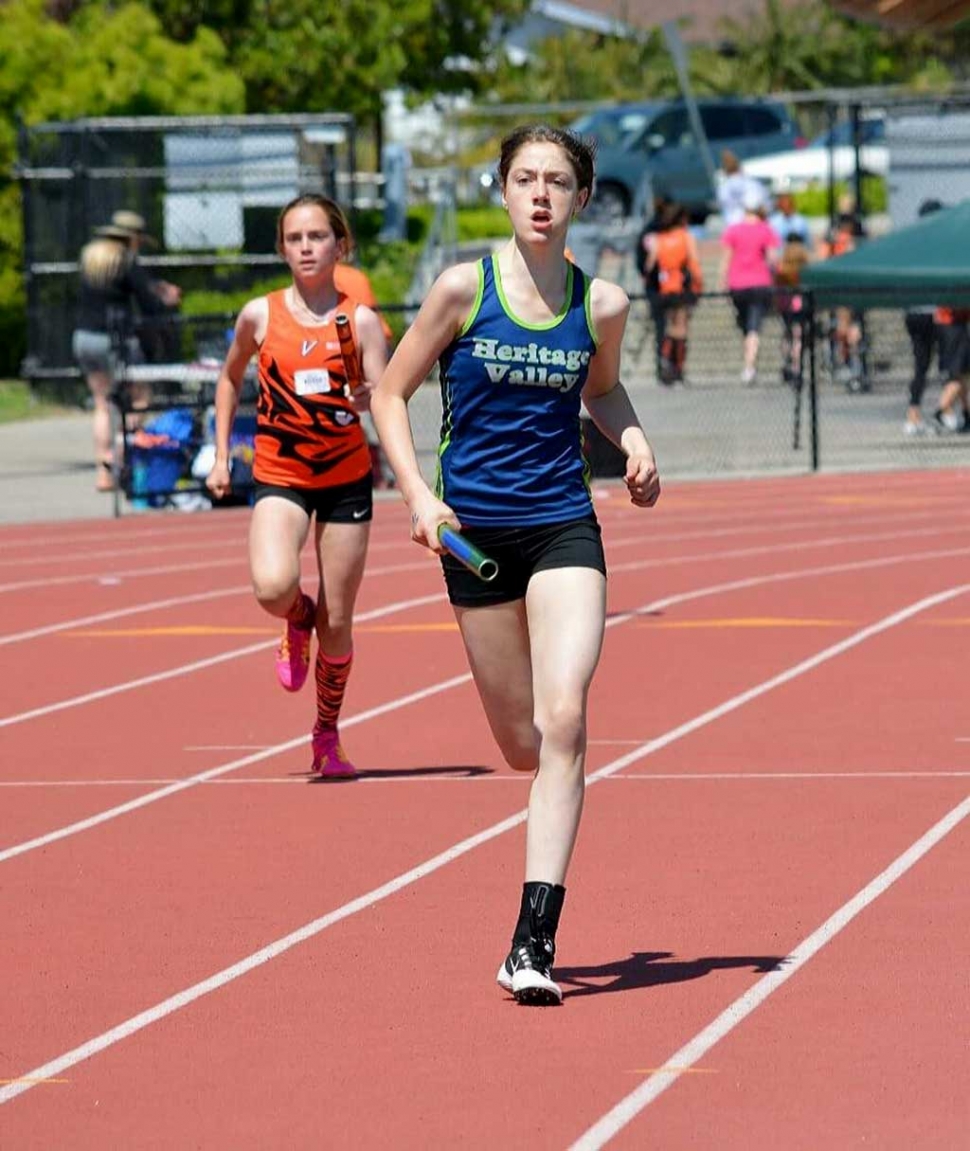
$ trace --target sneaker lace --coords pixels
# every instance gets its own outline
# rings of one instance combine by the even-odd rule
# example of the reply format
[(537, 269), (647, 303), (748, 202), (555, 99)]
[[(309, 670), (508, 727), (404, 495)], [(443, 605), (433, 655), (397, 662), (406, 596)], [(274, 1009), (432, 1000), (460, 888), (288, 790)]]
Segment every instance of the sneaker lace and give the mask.
[(552, 937), (541, 933), (533, 940), (534, 962), (534, 967), (548, 978), (555, 958), (555, 943)]

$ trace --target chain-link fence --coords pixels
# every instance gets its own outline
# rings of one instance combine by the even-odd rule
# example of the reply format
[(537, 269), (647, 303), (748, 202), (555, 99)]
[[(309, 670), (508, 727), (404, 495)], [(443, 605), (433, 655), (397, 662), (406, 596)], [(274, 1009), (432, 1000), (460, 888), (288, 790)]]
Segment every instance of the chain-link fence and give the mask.
[(356, 131), (352, 115), (328, 115), (104, 118), (39, 124), (20, 129), (17, 173), (22, 190), (28, 346), (22, 375), (31, 380), (69, 380), (78, 376), (70, 348), (77, 296), (77, 257), (94, 228), (108, 224), (116, 210), (139, 213), (158, 246), (140, 253), (139, 262), (155, 275), (177, 283), (184, 291), (243, 292), (281, 267), (274, 251), (276, 220), (280, 207), (295, 195), (317, 191), (352, 207), (357, 202)]
[[(93, 228), (120, 208), (138, 211), (162, 244), (141, 262), (185, 288), (208, 285), (247, 293), (254, 283), (282, 270), (273, 251), (273, 225), (282, 202), (300, 191), (320, 191), (352, 204), (357, 185), (376, 186), (356, 172), (354, 123), (345, 116), (86, 121), (37, 126), (22, 134), (20, 172), (24, 194), (30, 350), (24, 373), (32, 379), (77, 377), (69, 347), (75, 305), (77, 252)], [(632, 255), (643, 218), (608, 219), (594, 214), (570, 230), (569, 242), (582, 268), (623, 284), (633, 300), (624, 349), (624, 378), (669, 476), (961, 463), (970, 439), (943, 427), (939, 436), (906, 436), (903, 429), (914, 357), (903, 307), (862, 308), (852, 355), (846, 358), (834, 308), (819, 310), (804, 338), (806, 360), (797, 386), (785, 366), (790, 353), (783, 321), (775, 310), (764, 321), (755, 380), (742, 381), (742, 339), (729, 296), (708, 292), (692, 310), (684, 382), (670, 387), (657, 382), (655, 323)], [(775, 193), (797, 191), (807, 218), (810, 246), (821, 245), (839, 212), (861, 209), (862, 243), (912, 223), (923, 200), (933, 197), (950, 204), (970, 196), (970, 93), (927, 98), (872, 90), (773, 97), (791, 105), (809, 145), (744, 162)], [(410, 196), (433, 199), (436, 217), (411, 293), (404, 302), (379, 301), (409, 322), (435, 275), (449, 262), (477, 258), (503, 241), (458, 244), (455, 203), (494, 198), (491, 164), (445, 164), (409, 173)], [(494, 141), (515, 122), (538, 119), (567, 123), (584, 110), (579, 105), (479, 109), (453, 137), (464, 145)], [(440, 422), (440, 402), (434, 377), (411, 401), (418, 453), (429, 476), (434, 472)], [(187, 323), (145, 358), (168, 365), (199, 360), (200, 325)], [(715, 214), (696, 229), (708, 287), (718, 285), (721, 221)], [(942, 380), (934, 360), (925, 401), (929, 416)], [(214, 330), (208, 355), (224, 353), (224, 333)]]

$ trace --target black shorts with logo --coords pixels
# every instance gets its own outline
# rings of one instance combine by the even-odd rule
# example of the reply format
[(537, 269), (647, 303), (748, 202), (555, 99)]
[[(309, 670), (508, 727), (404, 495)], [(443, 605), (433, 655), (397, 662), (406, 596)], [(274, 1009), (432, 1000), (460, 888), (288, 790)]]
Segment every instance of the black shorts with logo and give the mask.
[(447, 552), (441, 558), (450, 602), (455, 606), (474, 607), (499, 604), (524, 598), (531, 576), (539, 571), (567, 567), (588, 567), (607, 575), (600, 525), (593, 514), (579, 519), (550, 524), (516, 527), (463, 527), (462, 535), (498, 564), (498, 573), (494, 580), (486, 583)]
[(346, 484), (318, 489), (294, 488), (255, 482), (254, 503), (271, 496), (283, 498), (298, 505), (310, 516), (315, 515), (318, 523), (365, 523), (371, 521), (373, 514), (373, 477), (369, 473), (359, 480)]
[(966, 323), (957, 323), (938, 325), (940, 364), (944, 379), (948, 381), (959, 379), (970, 373), (970, 332)]

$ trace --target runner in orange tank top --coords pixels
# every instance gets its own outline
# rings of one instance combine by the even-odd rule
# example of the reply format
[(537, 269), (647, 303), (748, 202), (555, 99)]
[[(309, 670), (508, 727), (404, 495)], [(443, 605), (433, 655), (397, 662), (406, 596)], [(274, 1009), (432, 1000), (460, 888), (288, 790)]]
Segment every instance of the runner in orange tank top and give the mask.
[(645, 269), (648, 274), (656, 268), (659, 299), (658, 303), (663, 312), (664, 335), (661, 342), (659, 381), (666, 386), (683, 382), (687, 355), (688, 333), (691, 311), (703, 289), (702, 271), (696, 242), (688, 228), (688, 212), (680, 205), (670, 201), (661, 210), (657, 230), (645, 237), (646, 251)]
[[(378, 315), (336, 288), (334, 274), (338, 260), (348, 257), (354, 240), (339, 206), (322, 196), (304, 194), (283, 207), (278, 220), (277, 248), (294, 276), (289, 288), (250, 300), (241, 311), (216, 390), (216, 461), (206, 483), (217, 499), (231, 491), (229, 463), (230, 434), (247, 365), (257, 355), (259, 386), (253, 474), (257, 484), (249, 538), (250, 572), (257, 600), (267, 612), (286, 621), (276, 660), (277, 679), (287, 691), (300, 690), (309, 675), (312, 632), (320, 640), (315, 664), (316, 718), (312, 735), (312, 770), (325, 778), (348, 777), (356, 773), (339, 744), (337, 722), (352, 662), (352, 616), (366, 557), (372, 508), (371, 462), (359, 419), (386, 364), (387, 346)], [(351, 395), (340, 350), (334, 318), (343, 310), (349, 317), (360, 359), (362, 383)], [(317, 603), (301, 588), (300, 557), (313, 519), (320, 592)]]

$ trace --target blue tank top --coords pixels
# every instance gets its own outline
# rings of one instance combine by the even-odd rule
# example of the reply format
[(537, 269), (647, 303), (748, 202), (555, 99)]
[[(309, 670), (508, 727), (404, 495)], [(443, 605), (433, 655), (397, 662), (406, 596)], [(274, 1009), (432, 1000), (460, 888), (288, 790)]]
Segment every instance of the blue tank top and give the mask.
[(530, 324), (514, 318), (504, 296), (496, 256), (480, 260), (478, 297), (461, 331), (440, 357), (442, 425), (436, 492), (456, 513), (463, 524), (489, 526), (523, 526), (559, 522), (588, 516), (592, 510), (588, 467), (583, 455), (580, 415), (581, 394), (596, 346), (589, 309), (589, 280), (579, 268), (569, 262), (564, 305), (557, 316), (545, 323)]

